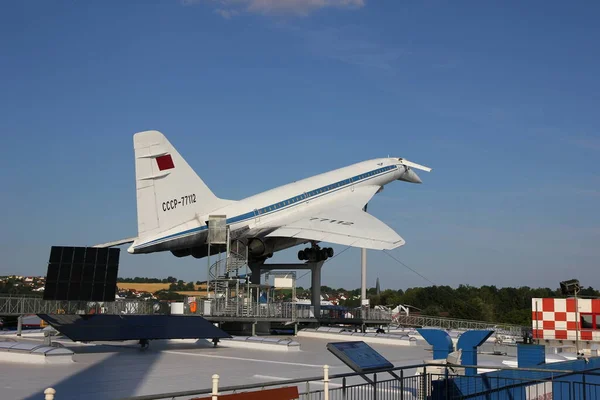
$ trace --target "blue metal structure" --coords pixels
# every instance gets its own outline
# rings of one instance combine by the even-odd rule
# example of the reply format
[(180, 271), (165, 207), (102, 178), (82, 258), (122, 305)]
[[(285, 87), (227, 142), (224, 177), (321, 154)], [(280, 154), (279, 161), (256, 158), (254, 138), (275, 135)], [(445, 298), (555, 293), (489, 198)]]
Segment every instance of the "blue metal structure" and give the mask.
[(416, 330), (433, 348), (433, 359), (446, 359), (451, 352), (453, 352), (454, 348), (453, 343), (449, 335), (446, 331), (437, 329), (426, 329), (422, 328)]
[[(472, 330), (464, 333), (459, 337), (456, 348), (462, 350), (461, 365), (477, 365), (477, 348), (483, 344), (494, 332), (490, 330)], [(476, 375), (478, 371), (474, 368), (466, 368), (465, 374), (469, 376)]]
[[(456, 348), (462, 352), (461, 359), (461, 365), (477, 365), (477, 348), (487, 340), (494, 332), (490, 330), (472, 330), (464, 333), (459, 337)], [(433, 359), (446, 359), (454, 349), (453, 343), (447, 331), (435, 329), (416, 329), (429, 344), (433, 346)], [(466, 375), (476, 375), (476, 368), (466, 368)]]

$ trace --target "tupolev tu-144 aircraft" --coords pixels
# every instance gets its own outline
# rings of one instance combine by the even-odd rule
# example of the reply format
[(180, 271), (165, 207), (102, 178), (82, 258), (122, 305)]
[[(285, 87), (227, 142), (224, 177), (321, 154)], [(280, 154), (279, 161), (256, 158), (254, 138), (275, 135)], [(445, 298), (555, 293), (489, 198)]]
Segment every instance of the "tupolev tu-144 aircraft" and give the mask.
[[(413, 183), (422, 183), (414, 169), (430, 172), (430, 168), (399, 158), (382, 158), (369, 160), (304, 179), (237, 201), (221, 199), (212, 192), (161, 132), (152, 130), (136, 133), (133, 138), (134, 144), (137, 205), (138, 236), (104, 245), (131, 244), (127, 251), (134, 254), (168, 251), (178, 257), (191, 256), (199, 259), (208, 255), (208, 221), (210, 215), (224, 215), (231, 237), (241, 241), (247, 245), (249, 258), (257, 262), (263, 261), (278, 251), (309, 242), (310, 246), (298, 252), (299, 260), (321, 261), (333, 256), (333, 248), (320, 248), (321, 242), (378, 250), (391, 249), (404, 245), (405, 241), (387, 225), (364, 211), (370, 199), (387, 184), (397, 180)], [(210, 248), (210, 254), (225, 251), (225, 247)]]

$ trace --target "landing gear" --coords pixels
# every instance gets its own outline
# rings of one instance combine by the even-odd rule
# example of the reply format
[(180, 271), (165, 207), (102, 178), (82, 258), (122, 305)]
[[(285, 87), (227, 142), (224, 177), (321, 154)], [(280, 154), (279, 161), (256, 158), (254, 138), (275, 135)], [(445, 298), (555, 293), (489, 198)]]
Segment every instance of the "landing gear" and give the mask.
[(149, 347), (149, 343), (148, 339), (140, 339), (139, 342), (139, 344), (142, 350), (143, 350)]
[(334, 253), (333, 248), (321, 248), (317, 246), (312, 246), (314, 247), (306, 248), (298, 252), (298, 259), (304, 261), (318, 262), (327, 260), (329, 258), (333, 257)]

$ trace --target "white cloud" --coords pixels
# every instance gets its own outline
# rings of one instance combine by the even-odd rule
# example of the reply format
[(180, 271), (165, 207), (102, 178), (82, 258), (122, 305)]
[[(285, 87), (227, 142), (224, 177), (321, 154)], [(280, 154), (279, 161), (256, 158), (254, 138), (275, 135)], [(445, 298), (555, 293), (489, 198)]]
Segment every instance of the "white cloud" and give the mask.
[(284, 15), (307, 16), (312, 12), (321, 9), (327, 8), (350, 9), (357, 9), (365, 6), (365, 0), (182, 0), (183, 5), (189, 5), (202, 3), (213, 4), (219, 7), (214, 11), (228, 19), (243, 12), (267, 15)]

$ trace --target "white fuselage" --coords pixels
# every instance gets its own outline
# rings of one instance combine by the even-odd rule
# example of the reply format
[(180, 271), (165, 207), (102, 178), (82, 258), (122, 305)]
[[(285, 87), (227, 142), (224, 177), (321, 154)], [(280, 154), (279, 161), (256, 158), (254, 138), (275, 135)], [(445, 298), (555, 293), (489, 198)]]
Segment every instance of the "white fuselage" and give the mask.
[(357, 187), (370, 185), (381, 187), (406, 175), (406, 168), (398, 162), (398, 158), (381, 158), (362, 162), (294, 182), (241, 200), (203, 214), (192, 220), (160, 233), (136, 239), (127, 252), (134, 253), (145, 253), (193, 247), (207, 243), (207, 221), (210, 215), (226, 215), (228, 225), (233, 236), (238, 231), (237, 238), (260, 237), (296, 218), (301, 213), (326, 207), (352, 193)]

